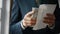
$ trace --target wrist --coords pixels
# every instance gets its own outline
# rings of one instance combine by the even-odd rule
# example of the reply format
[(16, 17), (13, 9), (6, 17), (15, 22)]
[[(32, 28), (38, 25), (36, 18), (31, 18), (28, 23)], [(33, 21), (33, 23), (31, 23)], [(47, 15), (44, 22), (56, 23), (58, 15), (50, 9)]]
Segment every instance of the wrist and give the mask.
[(27, 28), (27, 26), (23, 20), (22, 23), (22, 24), (24, 28)]
[(21, 24), (22, 29), (25, 30), (27, 28), (23, 23), (23, 19), (20, 24)]

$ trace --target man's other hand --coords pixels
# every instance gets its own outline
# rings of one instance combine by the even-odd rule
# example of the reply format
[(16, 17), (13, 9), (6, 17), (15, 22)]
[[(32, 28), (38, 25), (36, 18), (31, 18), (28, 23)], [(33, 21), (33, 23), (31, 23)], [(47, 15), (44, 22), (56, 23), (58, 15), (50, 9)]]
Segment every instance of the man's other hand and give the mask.
[(56, 19), (54, 14), (47, 13), (46, 16), (46, 18), (45, 16), (43, 22), (47, 24), (49, 24), (49, 26), (51, 26), (55, 24), (55, 19)]

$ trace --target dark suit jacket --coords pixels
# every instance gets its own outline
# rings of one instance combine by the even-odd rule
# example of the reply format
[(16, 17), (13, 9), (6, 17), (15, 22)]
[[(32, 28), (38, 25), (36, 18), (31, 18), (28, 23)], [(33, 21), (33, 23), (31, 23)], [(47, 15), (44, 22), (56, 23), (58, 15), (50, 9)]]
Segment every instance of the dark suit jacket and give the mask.
[[(31, 29), (33, 28), (29, 28), (29, 27), (24, 30), (21, 28), (21, 24), (19, 24), (23, 22), (19, 22), (13, 25), (10, 25), (10, 34), (58, 34), (60, 30), (60, 26), (59, 28), (60, 22), (60, 10), (59, 9), (57, 0), (40, 0), (40, 4), (57, 4), (57, 5), (56, 9), (54, 13), (56, 17), (55, 27), (52, 29), (48, 28), (48, 27), (38, 30), (34, 31), (34, 30)], [(12, 9), (11, 18), (12, 19), (11, 23), (16, 20), (17, 16), (19, 12), (18, 10), (21, 10), (22, 18), (23, 18), (25, 14), (29, 11), (31, 11), (32, 7), (38, 7), (35, 2), (35, 0), (14, 0)]]

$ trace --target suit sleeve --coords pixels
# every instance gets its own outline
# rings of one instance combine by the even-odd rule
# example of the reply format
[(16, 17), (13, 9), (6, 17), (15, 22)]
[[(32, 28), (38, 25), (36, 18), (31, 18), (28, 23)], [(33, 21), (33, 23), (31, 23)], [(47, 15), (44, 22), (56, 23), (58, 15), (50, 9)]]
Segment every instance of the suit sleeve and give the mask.
[(22, 18), (21, 12), (18, 2), (17, 4), (17, 0), (13, 0), (12, 8), (11, 13), (11, 24), (10, 22), (11, 25), (16, 23), (20, 21)]
[(22, 34), (22, 31), (21, 22), (19, 22), (15, 24), (10, 26), (10, 29), (9, 34)]

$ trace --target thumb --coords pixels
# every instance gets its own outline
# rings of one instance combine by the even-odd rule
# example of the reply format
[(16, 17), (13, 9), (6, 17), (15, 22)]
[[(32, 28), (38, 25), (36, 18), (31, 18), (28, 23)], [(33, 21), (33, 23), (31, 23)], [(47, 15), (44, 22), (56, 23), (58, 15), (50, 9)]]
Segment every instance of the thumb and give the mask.
[(31, 17), (34, 13), (34, 11), (31, 11), (29, 12), (24, 16)]
[(32, 12), (35, 13), (38, 11), (38, 8), (32, 8)]

